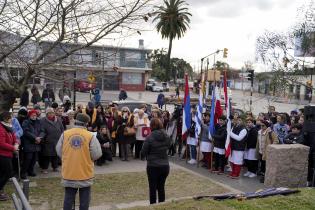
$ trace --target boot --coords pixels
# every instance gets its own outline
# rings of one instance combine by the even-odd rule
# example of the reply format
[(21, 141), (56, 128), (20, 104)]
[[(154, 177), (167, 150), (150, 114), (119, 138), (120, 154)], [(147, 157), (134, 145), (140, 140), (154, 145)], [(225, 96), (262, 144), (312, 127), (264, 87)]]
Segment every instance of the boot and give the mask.
[(232, 170), (229, 174), (228, 176), (230, 177), (234, 176), (235, 170), (234, 164), (231, 162), (230, 161), (230, 165)]
[(0, 193), (0, 201), (6, 201), (10, 199), (8, 195), (4, 193), (5, 192), (1, 190)]

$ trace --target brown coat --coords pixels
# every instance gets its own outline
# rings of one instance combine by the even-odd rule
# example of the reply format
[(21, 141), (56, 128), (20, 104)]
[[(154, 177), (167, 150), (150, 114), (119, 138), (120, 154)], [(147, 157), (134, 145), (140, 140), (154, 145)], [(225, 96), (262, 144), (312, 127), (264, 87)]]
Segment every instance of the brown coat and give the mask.
[[(266, 150), (267, 152), (267, 146), (271, 144), (278, 144), (279, 142), (279, 141), (276, 134), (269, 128), (268, 127), (264, 134), (262, 134), (262, 138), (265, 138), (265, 144), (263, 149), (262, 147), (262, 160), (266, 160), (267, 156)], [(261, 134), (262, 130), (259, 130), (257, 139), (256, 150), (256, 157), (259, 157), (260, 144), (259, 143), (260, 139), (259, 138)]]

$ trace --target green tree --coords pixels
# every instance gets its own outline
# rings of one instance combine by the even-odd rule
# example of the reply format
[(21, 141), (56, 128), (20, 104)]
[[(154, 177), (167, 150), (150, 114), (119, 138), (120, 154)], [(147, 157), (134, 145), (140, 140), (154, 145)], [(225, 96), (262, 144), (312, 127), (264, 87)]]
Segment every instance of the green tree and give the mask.
[[(188, 11), (187, 5), (184, 0), (164, 0), (164, 5), (157, 7), (158, 11), (156, 12), (156, 16), (153, 20), (153, 22), (157, 22), (156, 26), (157, 32), (161, 33), (162, 39), (169, 39), (169, 46), (167, 55), (166, 66), (167, 71), (166, 72), (166, 78), (168, 78), (169, 71), (171, 66), (171, 57), (172, 45), (173, 39), (177, 38), (179, 39), (184, 36), (185, 33), (189, 27), (190, 19), (191, 14)], [(174, 82), (176, 82), (176, 78), (175, 80)]]

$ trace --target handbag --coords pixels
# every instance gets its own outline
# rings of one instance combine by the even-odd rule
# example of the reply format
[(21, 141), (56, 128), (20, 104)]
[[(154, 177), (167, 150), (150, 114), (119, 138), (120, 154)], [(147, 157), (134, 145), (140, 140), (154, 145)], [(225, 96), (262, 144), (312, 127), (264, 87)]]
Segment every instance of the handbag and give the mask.
[(151, 133), (151, 128), (149, 127), (142, 127), (141, 134), (142, 132), (142, 135), (144, 138), (150, 135)]
[(124, 135), (129, 136), (137, 135), (136, 134), (136, 130), (132, 127), (125, 127), (124, 134)]

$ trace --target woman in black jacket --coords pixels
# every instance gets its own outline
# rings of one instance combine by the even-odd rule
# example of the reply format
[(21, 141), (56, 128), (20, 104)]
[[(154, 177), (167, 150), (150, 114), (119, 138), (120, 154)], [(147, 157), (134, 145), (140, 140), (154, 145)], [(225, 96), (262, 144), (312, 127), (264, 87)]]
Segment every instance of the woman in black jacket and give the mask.
[(147, 158), (147, 173), (149, 185), (150, 197), (150, 204), (156, 203), (156, 191), (158, 191), (158, 202), (165, 202), (165, 182), (170, 170), (167, 152), (171, 142), (170, 138), (167, 135), (160, 120), (156, 118), (151, 120), (150, 126), (152, 133), (148, 136), (143, 145), (141, 153), (142, 156)]
[(103, 106), (100, 104), (99, 103), (96, 107), (97, 111), (96, 119), (92, 126), (93, 130), (95, 131), (99, 130), (102, 126), (107, 124), (107, 123), (104, 110)]
[(39, 136), (41, 131), (41, 127), (40, 120), (37, 119), (37, 112), (36, 110), (32, 110), (28, 113), (29, 118), (23, 122), (22, 126), (24, 134), (23, 135), (21, 139), (22, 145), (23, 147), (24, 159), (21, 172), (21, 177), (22, 179), (26, 179), (26, 173), (30, 176), (37, 176), (34, 172), (34, 168), (37, 158), (37, 154), (41, 149), (41, 144), (40, 146), (41, 139)]
[(101, 146), (102, 151), (102, 155), (96, 162), (97, 165), (100, 166), (101, 166), (106, 163), (106, 160), (111, 161), (112, 161), (111, 143), (111, 141), (108, 128), (107, 129), (106, 125), (102, 125), (100, 129), (96, 136)]

